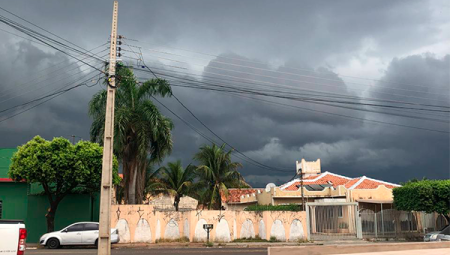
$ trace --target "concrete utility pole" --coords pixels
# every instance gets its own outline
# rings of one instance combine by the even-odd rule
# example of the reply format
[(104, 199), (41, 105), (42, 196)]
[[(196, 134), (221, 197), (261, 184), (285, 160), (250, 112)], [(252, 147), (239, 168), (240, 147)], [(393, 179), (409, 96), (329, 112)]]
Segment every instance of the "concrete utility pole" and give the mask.
[(115, 95), (116, 84), (115, 75), (117, 42), (117, 26), (118, 2), (114, 1), (110, 43), (109, 74), (108, 81), (106, 111), (104, 137), (102, 171), (101, 190), (99, 224), (98, 255), (111, 255), (111, 241), (110, 237), (111, 233), (110, 218), (112, 187), (113, 148), (114, 126), (114, 117)]
[(301, 184), (301, 190), (302, 206), (302, 211), (305, 211), (305, 205), (304, 192), (303, 188), (304, 190), (303, 174), (303, 170), (304, 169), (300, 168), (300, 172)]

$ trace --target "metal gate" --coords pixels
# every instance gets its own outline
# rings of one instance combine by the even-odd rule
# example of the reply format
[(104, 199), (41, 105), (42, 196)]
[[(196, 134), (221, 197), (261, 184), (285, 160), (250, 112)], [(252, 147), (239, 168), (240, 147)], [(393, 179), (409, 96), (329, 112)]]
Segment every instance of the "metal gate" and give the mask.
[(332, 240), (353, 239), (362, 238), (360, 221), (358, 211), (358, 204), (355, 202), (317, 202), (313, 203), (306, 203), (307, 224), (308, 236), (308, 240)]
[(414, 212), (398, 211), (394, 209), (388, 209), (375, 212), (369, 209), (362, 209), (359, 214), (360, 215), (362, 230), (362, 234), (364, 238), (409, 238), (422, 237), (424, 233), (441, 229), (445, 222), (442, 221), (438, 215), (434, 213), (430, 214), (427, 214), (423, 212)]

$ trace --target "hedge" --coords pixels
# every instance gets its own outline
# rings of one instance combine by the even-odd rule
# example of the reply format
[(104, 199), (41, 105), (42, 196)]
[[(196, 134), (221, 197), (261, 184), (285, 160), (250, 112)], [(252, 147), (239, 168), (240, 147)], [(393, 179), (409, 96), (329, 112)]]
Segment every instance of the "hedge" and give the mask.
[(244, 209), (246, 211), (302, 211), (301, 205), (294, 204), (290, 204), (288, 205), (251, 205)]

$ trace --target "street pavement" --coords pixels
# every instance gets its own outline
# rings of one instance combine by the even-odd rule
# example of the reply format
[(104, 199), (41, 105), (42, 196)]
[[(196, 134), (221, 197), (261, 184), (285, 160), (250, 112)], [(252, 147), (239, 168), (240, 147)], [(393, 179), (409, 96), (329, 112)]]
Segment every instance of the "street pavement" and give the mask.
[[(263, 255), (267, 255), (267, 248), (198, 248), (181, 248), (161, 247), (156, 248), (130, 248), (112, 249), (112, 255), (129, 255), (133, 254), (146, 255), (153, 255), (164, 254), (168, 255), (185, 254), (206, 254), (225, 255), (238, 254)], [(97, 249), (58, 249), (54, 250), (44, 249), (27, 249), (25, 255), (84, 255), (97, 255)]]

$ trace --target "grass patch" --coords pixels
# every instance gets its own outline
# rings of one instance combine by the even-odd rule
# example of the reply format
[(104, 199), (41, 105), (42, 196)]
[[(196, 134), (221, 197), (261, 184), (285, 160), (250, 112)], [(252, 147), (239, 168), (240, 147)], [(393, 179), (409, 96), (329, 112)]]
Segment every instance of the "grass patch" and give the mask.
[(214, 243), (212, 242), (206, 242), (205, 245), (207, 247), (213, 247)]
[(246, 243), (245, 242), (251, 243), (252, 242), (279, 242), (275, 237), (271, 237), (270, 240), (262, 239), (258, 236), (253, 237), (255, 238), (242, 238), (233, 240), (232, 242), (242, 243), (242, 242)]
[(155, 243), (180, 243), (180, 242), (182, 243), (189, 242), (189, 239), (186, 237), (180, 237), (182, 238), (172, 239), (163, 239), (165, 238), (155, 240)]
[(276, 240), (278, 239), (274, 236), (271, 236), (269, 241), (272, 242), (279, 242), (279, 240)]
[(297, 238), (297, 243), (301, 244), (306, 243), (310, 243), (310, 241), (307, 241), (309, 240), (303, 238), (299, 238), (298, 240)]

